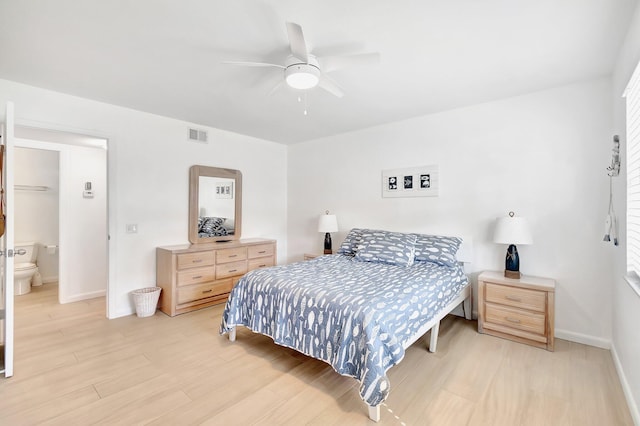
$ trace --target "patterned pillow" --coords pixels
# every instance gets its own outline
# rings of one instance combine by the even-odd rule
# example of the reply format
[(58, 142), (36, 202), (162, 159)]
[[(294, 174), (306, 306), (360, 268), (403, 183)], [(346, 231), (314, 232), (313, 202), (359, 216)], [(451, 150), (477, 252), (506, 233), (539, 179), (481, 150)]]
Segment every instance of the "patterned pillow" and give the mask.
[(352, 256), (356, 254), (358, 248), (358, 244), (361, 239), (362, 233), (363, 230), (358, 228), (351, 229), (343, 242), (337, 252), (339, 254), (351, 255)]
[(223, 224), (225, 220), (224, 218), (214, 217), (204, 217), (201, 222), (199, 226), (199, 236), (224, 236), (228, 235), (227, 231)]
[(355, 260), (369, 262), (377, 262), (390, 264), (400, 266), (411, 266), (414, 261), (416, 235), (385, 231), (365, 230), (362, 234), (362, 238), (355, 255)]
[(456, 255), (463, 239), (456, 237), (416, 234), (415, 255), (415, 262), (430, 262), (445, 266), (454, 267), (458, 261)]

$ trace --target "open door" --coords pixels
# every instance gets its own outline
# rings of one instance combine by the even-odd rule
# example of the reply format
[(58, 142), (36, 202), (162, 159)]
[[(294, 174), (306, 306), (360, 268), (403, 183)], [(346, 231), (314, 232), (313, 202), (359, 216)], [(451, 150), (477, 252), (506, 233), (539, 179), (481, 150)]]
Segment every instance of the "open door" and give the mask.
[(5, 378), (13, 376), (14, 324), (14, 227), (13, 211), (14, 181), (13, 173), (14, 107), (13, 103), (7, 101), (4, 123), (0, 140), (4, 151), (0, 165), (1, 169), (2, 185), (1, 190), (3, 211), (5, 216), (4, 233), (0, 239), (0, 252), (2, 259), (0, 269), (1, 278), (0, 319), (0, 342), (1, 346), (0, 357), (0, 373), (4, 373)]

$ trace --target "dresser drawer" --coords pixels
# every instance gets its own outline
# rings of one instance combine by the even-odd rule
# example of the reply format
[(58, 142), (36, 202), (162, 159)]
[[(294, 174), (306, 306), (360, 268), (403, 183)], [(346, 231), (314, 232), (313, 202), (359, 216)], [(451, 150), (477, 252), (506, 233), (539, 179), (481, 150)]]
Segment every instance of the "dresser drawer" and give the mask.
[(182, 271), (177, 272), (177, 285), (182, 286), (203, 283), (215, 280), (215, 266), (208, 266), (210, 267), (195, 268), (189, 269)]
[(247, 247), (240, 247), (238, 248), (226, 249), (216, 250), (216, 263), (218, 264), (223, 263), (234, 262), (247, 259)]
[(275, 251), (275, 244), (262, 244), (260, 245), (248, 246), (248, 255), (249, 259), (268, 256), (273, 256)]
[(540, 291), (494, 284), (490, 283), (486, 283), (485, 290), (485, 301), (541, 312), (546, 312), (546, 292)]
[(188, 303), (197, 300), (212, 297), (230, 292), (233, 286), (231, 278), (226, 280), (222, 280), (201, 284), (197, 284), (180, 288), (178, 290), (177, 303), (180, 304)]
[(244, 275), (248, 271), (247, 266), (247, 260), (242, 261), (227, 263), (216, 265), (216, 278), (219, 279), (225, 278), (237, 275)]
[(541, 335), (545, 335), (545, 314), (541, 313), (529, 312), (504, 306), (487, 303), (485, 306), (485, 320), (487, 324), (491, 323), (529, 332)]
[(177, 268), (180, 269), (213, 265), (215, 264), (215, 257), (213, 251), (202, 251), (204, 252), (186, 253), (177, 255)]
[(269, 256), (271, 257), (265, 257), (261, 258), (251, 259), (248, 262), (248, 271), (260, 268), (268, 267), (276, 265), (275, 264), (275, 260), (274, 256)]

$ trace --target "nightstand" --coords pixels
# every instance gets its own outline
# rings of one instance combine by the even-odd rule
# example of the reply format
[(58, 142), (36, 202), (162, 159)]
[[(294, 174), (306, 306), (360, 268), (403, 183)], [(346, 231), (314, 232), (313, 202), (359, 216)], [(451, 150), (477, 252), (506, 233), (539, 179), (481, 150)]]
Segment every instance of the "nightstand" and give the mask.
[(310, 260), (323, 255), (324, 254), (320, 254), (304, 253), (304, 260)]
[(487, 271), (481, 273), (478, 277), (478, 332), (504, 338), (553, 351), (554, 347), (554, 306), (555, 280), (548, 278), (528, 276), (522, 275), (520, 279), (505, 278), (503, 272)]

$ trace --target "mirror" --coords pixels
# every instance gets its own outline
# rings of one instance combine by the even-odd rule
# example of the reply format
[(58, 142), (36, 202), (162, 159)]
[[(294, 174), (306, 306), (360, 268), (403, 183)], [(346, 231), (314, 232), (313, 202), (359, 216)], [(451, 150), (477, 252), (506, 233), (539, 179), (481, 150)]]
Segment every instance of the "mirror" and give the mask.
[(189, 241), (194, 244), (235, 240), (240, 238), (241, 222), (242, 190), (242, 173), (238, 170), (195, 165), (190, 168), (189, 207)]

